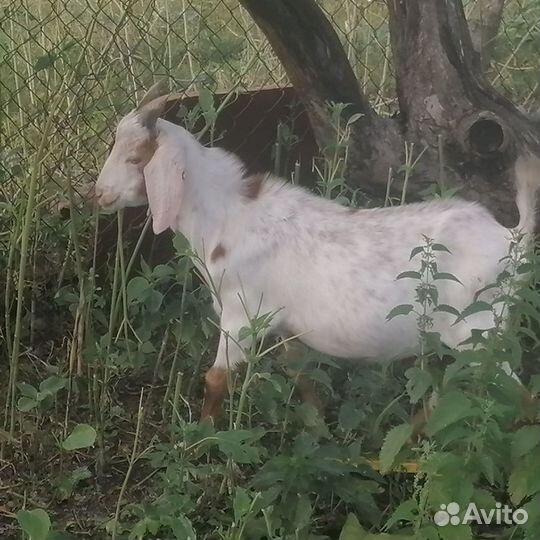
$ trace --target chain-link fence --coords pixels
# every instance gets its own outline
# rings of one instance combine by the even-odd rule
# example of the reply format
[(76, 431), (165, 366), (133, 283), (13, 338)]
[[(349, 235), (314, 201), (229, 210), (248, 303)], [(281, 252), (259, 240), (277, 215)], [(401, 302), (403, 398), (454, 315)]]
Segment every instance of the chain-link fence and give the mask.
[[(36, 171), (35, 212), (45, 225), (34, 238), (36, 245), (42, 245), (41, 237), (52, 227), (56, 232), (57, 219), (50, 209), (60, 201), (69, 204), (71, 185), (76, 192), (94, 181), (111, 139), (116, 117), (129, 110), (156, 76), (169, 76), (173, 86), (189, 95), (244, 93), (253, 101), (259, 92), (277, 89), (267, 99), (282, 99), (289, 83), (285, 72), (262, 33), (236, 0), (13, 0), (3, 0), (0, 15), (0, 200), (2, 207), (0, 240), (14, 239), (19, 232), (23, 203), (29, 195), (31, 171)], [(350, 62), (364, 91), (378, 112), (391, 113), (397, 109), (387, 8), (385, 0), (320, 0), (319, 4), (333, 24), (342, 40)], [(538, 60), (540, 56), (539, 21), (540, 3), (536, 0), (507, 0), (487, 73), (495, 86), (527, 110), (537, 110), (539, 101)], [(465, 5), (468, 14), (472, 13), (476, 2), (472, 0)], [(237, 107), (235, 114), (242, 115), (248, 104)], [(71, 241), (69, 231), (63, 230), (67, 247)], [(0, 256), (3, 260), (10, 257), (7, 247)], [(272, 114), (272, 104), (260, 113)], [(258, 130), (253, 126), (246, 139)]]
[[(112, 119), (134, 104), (142, 89), (157, 75), (167, 75), (188, 94), (196, 94), (204, 87), (213, 92), (254, 91), (269, 87), (282, 88), (288, 85), (287, 76), (261, 32), (236, 0), (156, 0), (149, 2), (138, 0), (40, 0), (36, 2), (19, 0), (5, 3), (0, 16), (0, 100), (2, 107), (2, 149), (3, 189), (7, 189), (5, 180), (23, 179), (30, 159), (38, 147), (45, 118), (58, 92), (65, 93), (49, 144), (51, 151), (45, 163), (49, 178), (65, 185), (67, 174), (76, 184), (93, 178), (111, 136)], [(391, 112), (396, 108), (387, 7), (384, 0), (320, 0), (320, 5), (335, 26), (363, 89), (377, 110)], [(535, 109), (538, 103), (539, 5), (538, 0), (507, 0), (489, 69), (489, 77), (500, 89), (525, 109)], [(466, 8), (469, 13), (476, 2), (467, 2)]]

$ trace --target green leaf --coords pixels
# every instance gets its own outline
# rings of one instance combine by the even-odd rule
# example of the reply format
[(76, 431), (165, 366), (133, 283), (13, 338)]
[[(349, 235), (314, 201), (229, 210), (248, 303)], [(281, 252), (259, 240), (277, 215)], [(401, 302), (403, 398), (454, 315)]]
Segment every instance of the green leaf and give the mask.
[(426, 393), (433, 383), (432, 375), (428, 371), (417, 367), (413, 367), (404, 372), (408, 380), (406, 387), (410, 397), (411, 403), (416, 404)]
[(49, 377), (40, 383), (40, 393), (44, 396), (49, 395), (53, 396), (60, 390), (66, 387), (68, 380), (67, 378), (54, 375)]
[(519, 467), (514, 470), (510, 476), (508, 483), (508, 490), (511, 500), (514, 505), (519, 505), (523, 499), (527, 496), (528, 492), (528, 471), (523, 467)]
[(213, 112), (215, 108), (214, 103), (214, 96), (207, 87), (201, 87), (199, 93), (199, 103), (202, 111), (205, 113)]
[(422, 246), (416, 246), (411, 252), (409, 261), (410, 260), (411, 260), (417, 255), (421, 253), (423, 253), (425, 248)]
[(261, 438), (265, 431), (261, 429), (250, 430), (221, 431), (216, 433), (218, 447), (227, 457), (238, 463), (258, 463), (260, 460), (258, 448), (251, 446), (251, 444)]
[(36, 400), (23, 396), (22, 395), (17, 402), (17, 409), (22, 412), (27, 412), (35, 408), (38, 404)]
[(180, 255), (185, 255), (190, 249), (189, 241), (187, 240), (185, 236), (180, 233), (176, 233), (173, 239), (173, 246), (176, 252)]
[(295, 517), (294, 521), (296, 526), (296, 531), (299, 531), (309, 526), (312, 521), (312, 517), (313, 509), (309, 497), (305, 494), (299, 494), (295, 513)]
[(473, 538), (471, 529), (469, 525), (463, 524), (455, 526), (451, 526), (439, 527), (437, 531), (441, 540), (472, 540)]
[(491, 456), (479, 454), (478, 459), (480, 467), (486, 478), (490, 484), (495, 484), (495, 464)]
[(94, 428), (87, 424), (78, 424), (63, 443), (63, 448), (68, 451), (90, 447), (94, 445), (96, 437), (96, 432)]
[(36, 400), (38, 399), (38, 392), (36, 388), (29, 384), (25, 383), (17, 383), (17, 386), (23, 396)]
[(380, 452), (381, 473), (385, 474), (391, 469), (395, 459), (403, 447), (409, 440), (413, 432), (413, 426), (409, 424), (402, 424), (391, 429), (386, 436)]
[(520, 460), (519, 464), (511, 473), (508, 483), (508, 490), (512, 503), (517, 506), (526, 498), (536, 494), (540, 491), (540, 461), (536, 454), (530, 454), (525, 458)]
[(452, 274), (444, 272), (438, 272), (433, 275), (434, 280), (450, 280), (462, 284), (462, 283), (457, 277)]
[(527, 530), (528, 534), (527, 538), (533, 539), (533, 538), (537, 537), (537, 533), (540, 529), (540, 492), (526, 504), (522, 508), (528, 513), (528, 519), (527, 523), (523, 526), (525, 530)]
[(150, 285), (147, 279), (138, 275), (130, 280), (127, 286), (127, 298), (129, 303), (138, 302), (144, 302), (149, 295), (149, 291), (151, 290)]
[(426, 427), (426, 432), (428, 436), (432, 436), (454, 423), (466, 417), (470, 414), (472, 407), (471, 400), (462, 392), (456, 390), (448, 393), (442, 397), (428, 420)]
[(540, 444), (540, 426), (535, 425), (521, 427), (514, 435), (511, 445), (511, 451), (513, 459), (517, 460), (532, 450)]
[(30, 540), (46, 540), (49, 534), (51, 523), (48, 515), (43, 509), (36, 509), (31, 511), (23, 510), (17, 511), (17, 520), (22, 529), (28, 536)]
[(253, 336), (254, 334), (254, 330), (249, 326), (244, 326), (239, 330), (238, 335), (238, 341), (240, 342), (244, 340)]
[(163, 264), (158, 264), (152, 271), (152, 275), (157, 278), (160, 279), (172, 277), (175, 275), (175, 270), (171, 266)]
[(196, 540), (197, 537), (191, 522), (187, 517), (182, 515), (182, 516), (173, 518), (170, 523), (170, 526), (177, 540)]
[(409, 304), (403, 304), (397, 306), (393, 308), (387, 316), (385, 319), (390, 320), (395, 317), (401, 315), (407, 315), (412, 312), (413, 308), (413, 305)]
[(385, 529), (389, 529), (401, 521), (408, 523), (413, 523), (418, 515), (418, 505), (417, 501), (413, 499), (409, 499), (401, 503), (393, 513), (388, 520), (385, 525)]
[(144, 354), (150, 354), (156, 352), (156, 348), (154, 347), (153, 343), (149, 341), (146, 341), (141, 344), (140, 343), (139, 350)]
[(251, 505), (251, 500), (246, 490), (238, 486), (233, 502), (234, 519), (237, 524), (248, 515)]
[(163, 294), (156, 290), (150, 290), (148, 297), (145, 301), (145, 305), (148, 309), (150, 313), (157, 313), (160, 309), (163, 299)]
[(448, 313), (454, 315), (458, 318), (460, 316), (460, 312), (455, 308), (449, 305), (445, 304), (440, 304), (433, 310), (436, 312), (443, 312)]
[(451, 253), (451, 252), (447, 247), (442, 244), (438, 243), (434, 243), (431, 247), (432, 251), (440, 251), (444, 252)]
[(462, 311), (460, 315), (456, 321), (456, 323), (474, 314), (481, 312), (488, 311), (492, 311), (492, 305), (484, 301), (476, 301), (471, 304), (466, 308)]
[(421, 276), (420, 272), (416, 271), (406, 271), (399, 274), (396, 279), (403, 279), (407, 278), (420, 280)]
[(313, 405), (309, 403), (303, 403), (296, 407), (295, 412), (300, 421), (307, 427), (314, 427), (320, 424), (322, 420), (319, 415), (317, 408)]
[(361, 540), (366, 539), (367, 533), (362, 527), (359, 522), (357, 518), (354, 514), (348, 514), (346, 521), (340, 533), (339, 540)]

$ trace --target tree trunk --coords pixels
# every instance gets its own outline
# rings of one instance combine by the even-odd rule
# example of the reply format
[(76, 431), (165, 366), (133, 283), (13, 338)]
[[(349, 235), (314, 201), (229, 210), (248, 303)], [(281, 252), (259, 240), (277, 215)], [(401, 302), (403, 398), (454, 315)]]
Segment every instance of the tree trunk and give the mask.
[[(320, 146), (324, 147), (332, 137), (332, 124), (326, 101), (351, 103), (350, 112), (365, 115), (353, 127), (350, 144), (348, 179), (350, 183), (373, 195), (384, 197), (389, 167), (397, 171), (403, 163), (403, 148), (414, 142), (414, 155), (422, 155), (409, 180), (407, 200), (419, 199), (421, 191), (435, 182), (443, 172), (446, 181), (459, 186), (461, 195), (481, 202), (490, 208), (501, 222), (508, 226), (517, 224), (513, 178), (510, 171), (517, 154), (525, 148), (540, 155), (540, 134), (537, 126), (510, 102), (496, 93), (483, 77), (479, 57), (475, 52), (460, 0), (387, 0), (390, 16), (390, 25), (400, 113), (396, 120), (383, 119), (377, 116), (361, 92), (336, 33), (314, 0), (240, 0), (266, 35), (308, 111)], [(393, 183), (399, 189), (400, 181)]]
[(314, 0), (239, 0), (265, 34), (307, 110), (319, 147), (324, 150), (335, 143), (335, 129), (328, 106), (329, 102), (351, 104), (346, 110), (347, 117), (360, 112), (361, 118), (355, 123), (350, 150), (350, 174), (356, 184), (371, 192), (373, 183), (377, 194), (383, 193), (389, 167), (399, 166), (402, 148), (401, 137), (395, 122), (379, 117), (373, 110), (362, 92), (339, 39), (332, 26)]
[(495, 42), (499, 29), (501, 23), (505, 0), (476, 0), (469, 18), (469, 24), (473, 45), (476, 52), (480, 57), (481, 64), (484, 71), (489, 67)]
[(461, 194), (468, 198), (480, 201), (490, 208), (501, 222), (508, 226), (517, 224), (517, 213), (514, 202), (515, 194), (510, 168), (514, 163), (517, 153), (527, 149), (540, 154), (540, 136), (537, 126), (509, 101), (496, 93), (484, 78), (478, 57), (475, 53), (460, 0), (388, 0), (393, 51), (398, 83), (397, 87), (400, 110), (406, 139), (430, 148), (429, 153), (420, 170), (425, 178), (430, 169), (435, 170), (429, 160), (436, 157), (435, 149), (439, 146), (444, 150), (444, 166), (461, 187)]

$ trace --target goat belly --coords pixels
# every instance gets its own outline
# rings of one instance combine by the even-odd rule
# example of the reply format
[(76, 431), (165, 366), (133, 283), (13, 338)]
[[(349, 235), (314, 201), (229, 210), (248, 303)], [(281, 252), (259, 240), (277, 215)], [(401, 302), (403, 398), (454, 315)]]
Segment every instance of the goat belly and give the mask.
[(308, 285), (310, 280), (306, 279), (302, 284), (298, 283), (294, 305), (291, 301), (285, 309), (286, 326), (294, 330), (305, 344), (321, 352), (338, 357), (376, 361), (393, 360), (413, 354), (417, 351), (418, 345), (416, 322), (413, 317), (399, 317), (388, 321), (387, 316), (393, 306), (389, 299), (396, 298), (398, 291), (392, 291), (390, 286), (387, 291), (380, 294), (374, 289), (365, 288), (358, 284), (354, 287), (342, 285), (337, 281), (320, 282), (318, 286), (312, 288)]

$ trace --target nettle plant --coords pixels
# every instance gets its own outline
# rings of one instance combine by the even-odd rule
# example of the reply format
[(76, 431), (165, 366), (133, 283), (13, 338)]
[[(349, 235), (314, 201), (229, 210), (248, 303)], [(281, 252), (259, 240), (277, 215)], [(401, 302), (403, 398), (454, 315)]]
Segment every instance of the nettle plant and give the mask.
[[(411, 253), (411, 259), (419, 257), (419, 270), (403, 272), (398, 278), (416, 280), (416, 305), (397, 305), (388, 317), (415, 314), (421, 338), (421, 352), (414, 367), (406, 371), (407, 389), (411, 403), (420, 403), (429, 410), (429, 394), (435, 391), (438, 397), (437, 403), (425, 426), (426, 438), (415, 448), (405, 448), (412, 434), (412, 425), (406, 424), (394, 427), (387, 435), (381, 451), (381, 462), (386, 471), (412, 453), (419, 465), (410, 497), (397, 507), (385, 524), (386, 531), (413, 531), (416, 539), (477, 538), (482, 529), (476, 522), (460, 522), (456, 525), (438, 526), (433, 519), (435, 514), (453, 501), (463, 510), (473, 503), (488, 512), (505, 504), (526, 510), (529, 521), (520, 524), (508, 522), (491, 529), (486, 521), (483, 530), (496, 531), (500, 538), (536, 539), (540, 524), (540, 433), (538, 405), (527, 401), (527, 397), (537, 395), (540, 389), (540, 376), (533, 375), (525, 387), (500, 366), (506, 361), (514, 371), (520, 372), (524, 351), (523, 344), (538, 347), (537, 329), (540, 321), (540, 292), (528, 284), (538, 282), (538, 254), (526, 253), (517, 236), (509, 249), (506, 269), (491, 287), (498, 291), (492, 304), (478, 299), (460, 313), (450, 306), (438, 304), (437, 280), (459, 278), (439, 271), (436, 260), (436, 253), (447, 249), (429, 238)], [(433, 314), (440, 310), (455, 315), (457, 321), (485, 309), (498, 313), (495, 328), (488, 332), (477, 332), (458, 350), (446, 348), (440, 341), (439, 335), (432, 332)], [(440, 364), (443, 357), (449, 361), (446, 365)], [(529, 421), (535, 425), (520, 425)]]

